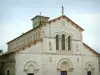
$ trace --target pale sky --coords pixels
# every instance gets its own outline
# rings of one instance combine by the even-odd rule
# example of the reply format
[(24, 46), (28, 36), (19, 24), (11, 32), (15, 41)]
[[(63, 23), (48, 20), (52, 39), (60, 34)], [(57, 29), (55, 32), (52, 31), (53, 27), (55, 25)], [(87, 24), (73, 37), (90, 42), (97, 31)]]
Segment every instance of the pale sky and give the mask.
[(0, 49), (3, 49), (4, 53), (5, 52), (7, 51), (7, 47), (6, 43), (9, 41), (22, 34), (22, 32), (25, 32), (31, 29), (32, 29), (32, 23), (30, 19), (37, 15), (39, 15), (39, 11), (40, 12), (45, 16), (49, 16), (51, 18), (49, 19), (55, 18), (59, 16), (61, 16), (61, 7), (63, 4), (64, 8), (64, 14), (80, 26), (85, 30), (83, 33), (83, 41), (88, 45), (98, 52), (100, 53), (100, 35), (100, 4), (100, 0), (0, 0), (0, 36)]

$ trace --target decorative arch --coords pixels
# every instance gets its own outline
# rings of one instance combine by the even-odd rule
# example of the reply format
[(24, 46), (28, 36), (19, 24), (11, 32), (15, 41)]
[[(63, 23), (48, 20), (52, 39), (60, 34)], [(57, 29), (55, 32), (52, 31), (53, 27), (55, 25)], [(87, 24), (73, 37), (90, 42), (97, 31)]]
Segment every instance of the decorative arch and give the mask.
[(68, 33), (68, 36), (71, 36), (72, 39), (74, 39), (74, 36), (70, 33)]
[(27, 73), (28, 73), (31, 72), (29, 73), (34, 72), (32, 73), (36, 72), (35, 73), (39, 70), (37, 63), (33, 61), (30, 61), (26, 63), (24, 67), (24, 71)]
[(74, 69), (71, 61), (67, 58), (64, 58), (60, 60), (57, 65), (57, 70), (63, 71), (61, 70), (73, 71)]
[(66, 37), (66, 39), (68, 35), (67, 32), (61, 31), (63, 32), (55, 32), (53, 36), (54, 37), (57, 35), (59, 35), (60, 39), (62, 34), (64, 34)]
[(87, 75), (95, 75), (93, 74), (95, 69), (92, 62), (88, 62), (85, 64), (85, 68)]
[(94, 68), (94, 66), (92, 62), (87, 62), (85, 66), (85, 68), (87, 71), (90, 67), (91, 65), (91, 70), (95, 69)]
[(59, 32), (55, 32), (53, 36), (54, 37), (57, 35), (59, 35), (59, 38), (61, 34)]
[(8, 68), (4, 71), (6, 71), (5, 74), (6, 75), (11, 75), (11, 70), (12, 69)]
[(64, 38), (67, 38), (68, 34), (67, 32), (63, 31), (59, 34), (62, 35), (64, 34), (66, 37)]
[[(71, 51), (73, 47), (72, 41), (74, 38), (75, 37), (71, 34), (64, 31), (63, 30), (60, 34), (59, 32), (54, 33), (53, 37), (54, 36), (55, 37), (56, 49), (56, 50), (60, 50), (59, 49), (64, 51), (69, 50)], [(69, 36), (70, 38), (71, 39), (68, 38)], [(56, 38), (56, 36), (57, 36), (57, 37)]]

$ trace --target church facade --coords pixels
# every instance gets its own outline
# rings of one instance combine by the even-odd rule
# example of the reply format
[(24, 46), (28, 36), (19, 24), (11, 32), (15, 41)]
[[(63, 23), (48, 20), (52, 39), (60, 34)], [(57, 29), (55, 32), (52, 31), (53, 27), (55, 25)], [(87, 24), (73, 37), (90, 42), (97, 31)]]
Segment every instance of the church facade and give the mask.
[(63, 15), (51, 20), (49, 20), (49, 17), (38, 15), (31, 19), (33, 23), (33, 29), (29, 30), (28, 32), (24, 33), (18, 37), (8, 42), (8, 51), (0, 56), (0, 74), (3, 75), (100, 75), (100, 54), (98, 53), (83, 42), (82, 32), (85, 30), (82, 28), (70, 19), (67, 16)]

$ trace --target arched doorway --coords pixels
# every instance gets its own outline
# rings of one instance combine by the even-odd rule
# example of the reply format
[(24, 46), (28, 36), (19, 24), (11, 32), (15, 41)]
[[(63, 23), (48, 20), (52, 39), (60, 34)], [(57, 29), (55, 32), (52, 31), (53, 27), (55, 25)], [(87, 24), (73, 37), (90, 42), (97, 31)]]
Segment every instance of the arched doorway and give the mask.
[(61, 71), (61, 75), (67, 75), (67, 71)]
[(92, 65), (90, 64), (89, 63), (88, 68), (87, 75), (92, 75), (91, 70), (92, 72)]
[(74, 71), (73, 66), (70, 60), (66, 58), (64, 58), (60, 60), (57, 66), (57, 71), (58, 75), (72, 75), (72, 73), (73, 69)]
[(37, 75), (38, 70), (39, 72), (38, 66), (34, 61), (30, 61), (26, 63), (24, 67), (24, 71), (26, 72), (26, 75)]
[(11, 75), (11, 69), (9, 68), (8, 67), (5, 71), (5, 75)]
[(7, 72), (7, 75), (10, 75), (10, 70), (8, 68)]
[(33, 66), (32, 64), (28, 66), (28, 68), (27, 75), (34, 75), (34, 67), (35, 69), (34, 64)]
[(61, 75), (69, 75), (67, 73), (68, 69), (70, 66), (70, 64), (66, 61), (64, 61), (62, 62), (60, 68), (61, 66)]
[(93, 72), (94, 70), (92, 62), (88, 62), (88, 64), (87, 62), (85, 68), (86, 66), (85, 70), (86, 68), (86, 75), (94, 75)]

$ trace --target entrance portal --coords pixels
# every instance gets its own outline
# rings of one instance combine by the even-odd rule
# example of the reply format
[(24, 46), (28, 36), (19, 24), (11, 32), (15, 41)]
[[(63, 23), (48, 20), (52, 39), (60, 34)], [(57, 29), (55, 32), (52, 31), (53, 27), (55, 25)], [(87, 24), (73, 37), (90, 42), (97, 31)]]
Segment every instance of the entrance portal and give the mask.
[(87, 75), (91, 75), (91, 71), (89, 71), (88, 70)]
[(34, 73), (29, 73), (26, 75), (34, 75)]
[(66, 58), (62, 58), (58, 63), (57, 68), (57, 73), (60, 75), (72, 75), (73, 67), (73, 66), (70, 60)]
[(67, 71), (61, 71), (61, 75), (67, 75)]

